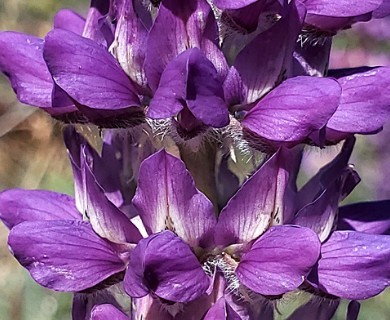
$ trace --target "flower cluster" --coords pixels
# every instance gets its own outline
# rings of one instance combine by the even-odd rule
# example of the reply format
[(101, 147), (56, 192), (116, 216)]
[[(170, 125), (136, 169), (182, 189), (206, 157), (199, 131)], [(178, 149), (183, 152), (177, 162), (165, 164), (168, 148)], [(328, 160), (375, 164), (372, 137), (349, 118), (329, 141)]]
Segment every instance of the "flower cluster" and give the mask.
[[(86, 19), (70, 10), (62, 10), (54, 17), (54, 29), (43, 39), (14, 32), (0, 32), (0, 70), (8, 77), (19, 101), (41, 108), (54, 118), (65, 123), (64, 139), (74, 174), (75, 198), (49, 191), (13, 189), (0, 193), (0, 218), (10, 230), (8, 242), (12, 253), (38, 283), (50, 289), (74, 293), (72, 316), (74, 320), (171, 319), (273, 319), (277, 300), (301, 291), (310, 292), (311, 299), (296, 310), (288, 319), (331, 319), (341, 299), (350, 299), (347, 319), (356, 319), (359, 309), (357, 301), (375, 296), (390, 285), (390, 201), (368, 202), (338, 207), (361, 180), (349, 161), (357, 134), (375, 134), (390, 117), (390, 67), (380, 67), (328, 70), (332, 36), (356, 22), (385, 17), (390, 13), (388, 1), (278, 0), (161, 0), (92, 0)], [(297, 178), (305, 145), (322, 148), (339, 143), (343, 145), (339, 154), (301, 188), (297, 188)], [(76, 131), (73, 124), (98, 127), (102, 135), (101, 151)]]

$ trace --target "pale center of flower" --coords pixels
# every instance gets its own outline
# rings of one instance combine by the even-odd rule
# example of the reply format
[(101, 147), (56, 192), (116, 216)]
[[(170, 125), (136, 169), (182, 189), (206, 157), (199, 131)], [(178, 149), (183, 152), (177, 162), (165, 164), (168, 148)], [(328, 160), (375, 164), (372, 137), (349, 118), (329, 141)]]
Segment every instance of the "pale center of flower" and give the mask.
[(226, 282), (227, 286), (226, 288), (228, 292), (241, 297), (240, 283), (235, 273), (238, 263), (232, 256), (224, 251), (216, 255), (210, 256), (203, 264), (203, 269), (208, 275), (212, 276), (217, 272), (221, 272)]

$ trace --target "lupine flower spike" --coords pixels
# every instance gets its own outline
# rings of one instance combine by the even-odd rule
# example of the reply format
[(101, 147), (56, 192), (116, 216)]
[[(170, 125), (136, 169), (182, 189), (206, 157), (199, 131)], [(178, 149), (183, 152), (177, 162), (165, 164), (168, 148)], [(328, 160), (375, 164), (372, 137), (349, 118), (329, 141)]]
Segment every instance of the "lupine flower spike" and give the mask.
[[(56, 13), (53, 28), (43, 39), (11, 31), (0, 32), (0, 71), (5, 74), (20, 101), (43, 110), (65, 126), (64, 139), (74, 180), (75, 197), (46, 190), (11, 189), (0, 192), (0, 218), (10, 231), (8, 241), (10, 251), (36, 282), (49, 289), (73, 293), (72, 318), (76, 320), (174, 320), (244, 320), (273, 319), (282, 305), (294, 299), (295, 306), (285, 319), (332, 319), (342, 299), (350, 300), (345, 319), (357, 319), (360, 307), (359, 301), (376, 296), (390, 285), (390, 200), (368, 201), (345, 205), (341, 203), (361, 181), (358, 171), (349, 161), (358, 135), (378, 134), (390, 118), (390, 68), (384, 66), (329, 70), (329, 57), (333, 36), (357, 22), (383, 18), (389, 14), (388, 1), (252, 0), (188, 0), (92, 0), (86, 18), (68, 9)], [(304, 150), (338, 145), (342, 146), (337, 156), (298, 189), (298, 183)], [(97, 127), (102, 140), (96, 146), (77, 132), (77, 128)]]

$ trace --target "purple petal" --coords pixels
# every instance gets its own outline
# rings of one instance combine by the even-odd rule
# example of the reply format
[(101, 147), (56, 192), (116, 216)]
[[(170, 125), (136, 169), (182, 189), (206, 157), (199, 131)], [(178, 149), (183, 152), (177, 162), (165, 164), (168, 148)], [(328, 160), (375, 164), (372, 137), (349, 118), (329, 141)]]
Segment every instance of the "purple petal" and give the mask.
[(51, 96), (53, 87), (53, 83), (42, 56), (43, 40), (36, 37), (14, 32), (0, 32), (0, 71), (9, 77), (12, 86), (17, 95), (19, 101), (28, 104), (45, 108), (52, 108)]
[[(111, 150), (111, 145), (104, 142), (100, 156), (84, 137), (72, 126), (67, 126), (64, 131), (64, 140), (72, 166), (75, 188), (75, 192), (76, 204), (80, 212), (85, 212), (86, 196), (85, 192), (86, 188), (85, 183), (85, 171), (84, 167), (86, 162), (84, 158), (88, 158), (88, 161), (92, 168), (94, 176), (103, 189), (108, 199), (118, 207), (123, 204), (123, 197), (120, 190), (120, 162), (115, 156), (116, 150)], [(111, 170), (107, 170), (107, 163), (109, 168)]]
[[(264, 138), (271, 142), (278, 144), (285, 142), (296, 144), (301, 142), (314, 132), (319, 130), (324, 127), (329, 119), (336, 110), (339, 103), (341, 93), (341, 89), (336, 80), (331, 79), (301, 76), (289, 79), (284, 82), (264, 97), (246, 116), (242, 122), (243, 127), (249, 130), (259, 137)], [(317, 108), (312, 108), (314, 104)]]
[(183, 100), (186, 98), (186, 86), (188, 78), (188, 61), (189, 57), (193, 51), (191, 50), (187, 50), (169, 63), (162, 74), (159, 85), (152, 100), (151, 100), (147, 115), (152, 118), (157, 119), (169, 118), (175, 115), (184, 108)]
[(315, 285), (318, 283), (321, 290), (333, 295), (343, 298), (357, 300), (366, 299), (375, 296), (385, 289), (390, 283), (390, 236), (384, 235), (374, 235), (351, 231), (335, 231), (327, 241), (322, 245), (321, 252), (321, 258), (318, 263), (318, 269), (317, 274), (313, 273), (309, 279)]
[(88, 108), (83, 108), (83, 113), (87, 113), (88, 118), (106, 117), (108, 111), (122, 111), (139, 105), (139, 101), (132, 84), (115, 59), (110, 53), (93, 41), (82, 37), (66, 30), (56, 29), (49, 33), (45, 39), (44, 53), (44, 57), (53, 78), (60, 88), (61, 88), (75, 100)]
[(158, 296), (169, 301), (182, 302), (189, 302), (199, 297), (204, 294), (209, 286), (209, 281), (200, 264), (188, 245), (170, 231), (163, 231), (140, 241), (136, 248), (131, 252), (130, 263), (124, 281), (124, 287), (127, 293), (132, 297), (143, 297), (151, 291)]
[(80, 35), (84, 32), (83, 31), (85, 23), (85, 19), (77, 13), (72, 10), (68, 9), (62, 9), (58, 12), (57, 12), (54, 18), (54, 28), (58, 28), (68, 30)]
[(341, 194), (339, 202), (343, 201), (355, 188), (359, 183), (360, 183), (361, 179), (358, 173), (353, 169), (353, 165), (349, 165), (347, 169), (346, 168), (342, 178), (343, 180), (343, 184), (341, 192)]
[(82, 173), (82, 161), (81, 163), (82, 148), (87, 145), (87, 141), (81, 134), (77, 133), (76, 129), (72, 126), (67, 126), (64, 131), (64, 141), (70, 161), (73, 174), (74, 186), (75, 200), (76, 206), (81, 213), (85, 214), (86, 209), (85, 206), (86, 202), (85, 185), (85, 180)]
[(255, 242), (250, 251), (245, 254), (241, 260), (236, 270), (236, 274), (241, 282), (250, 289), (258, 293), (265, 295), (279, 295), (295, 289), (302, 284), (312, 267), (317, 261), (320, 250), (320, 243), (316, 234), (311, 229), (292, 226), (274, 226)]
[(224, 95), (222, 86), (217, 71), (211, 62), (201, 54), (201, 51), (197, 49), (193, 49), (194, 51), (190, 56), (188, 62), (188, 74), (186, 92), (186, 99), (188, 107), (195, 117), (203, 122), (205, 124), (217, 128), (226, 126), (229, 122), (229, 114), (227, 106), (224, 101)]
[(142, 237), (138, 230), (123, 212), (118, 209), (115, 205), (108, 200), (102, 188), (97, 182), (91, 170), (86, 163), (84, 169), (85, 167), (86, 201), (85, 209), (91, 224), (95, 232), (102, 237), (114, 242), (121, 243), (137, 243)]
[(182, 101), (185, 101), (189, 109), (194, 116), (205, 124), (215, 127), (221, 127), (226, 126), (229, 122), (229, 117), (228, 110), (223, 98), (223, 93), (222, 84), (219, 79), (215, 68), (211, 62), (204, 56), (200, 50), (195, 48), (187, 50), (169, 63), (162, 74), (159, 86), (150, 104), (148, 112), (148, 116), (159, 119), (175, 116), (184, 106)]
[[(80, 134), (77, 133), (73, 127), (67, 127), (64, 133), (64, 138), (70, 158), (74, 175), (76, 202), (79, 211), (86, 215), (90, 221), (95, 232), (102, 237), (114, 242), (121, 243), (135, 243), (142, 238), (138, 230), (132, 223), (125, 214), (108, 199), (105, 191), (100, 183), (114, 183), (114, 185), (103, 185), (106, 187), (118, 189), (120, 184), (119, 170), (116, 166), (114, 155), (111, 157), (102, 159)], [(106, 174), (110, 175), (111, 179), (107, 179), (103, 173), (98, 171), (105, 171)], [(110, 167), (110, 170), (102, 166), (103, 162)], [(97, 178), (93, 170), (99, 174)]]
[[(347, 76), (339, 79), (338, 80), (342, 88), (342, 92), (340, 104), (336, 111), (330, 119), (327, 125), (327, 128), (343, 133), (359, 133), (364, 134), (375, 133), (381, 130), (383, 126), (390, 118), (390, 95), (387, 89), (390, 85), (390, 68), (385, 67), (381, 67), (372, 70)], [(332, 138), (332, 142), (338, 142), (339, 139)]]
[(153, 91), (157, 90), (161, 76), (168, 63), (178, 55), (183, 52), (188, 48), (188, 40), (187, 29), (185, 23), (191, 14), (191, 9), (197, 4), (197, 0), (186, 1), (185, 5), (178, 1), (172, 0), (168, 0), (160, 4), (158, 14), (149, 33), (146, 46), (145, 69), (149, 85)]
[[(124, 132), (106, 131), (103, 138), (102, 152), (101, 157), (95, 157), (93, 160), (93, 172), (96, 179), (103, 189), (106, 196), (115, 206), (122, 209), (124, 205), (127, 205), (134, 195), (135, 189), (131, 180), (134, 180), (134, 169), (132, 168), (137, 162), (138, 153), (134, 152), (134, 141), (130, 139), (130, 135), (123, 135)], [(86, 152), (87, 150), (94, 151), (90, 148), (86, 148)], [(107, 170), (107, 165), (109, 166), (110, 170)]]
[(67, 195), (49, 191), (41, 190), (10, 189), (0, 193), (0, 218), (6, 226), (10, 229), (19, 224), (26, 221), (55, 220), (81, 220), (82, 216), (75, 206), (75, 200), (71, 197)]
[(242, 319), (231, 307), (226, 301), (223, 297), (219, 299), (218, 299), (215, 304), (211, 307), (205, 316), (203, 320), (215, 320), (219, 319), (234, 320), (238, 320)]
[(372, 234), (377, 234), (390, 235), (390, 200), (386, 200), (384, 201), (368, 202), (356, 203), (341, 207), (339, 210), (339, 219), (337, 228), (340, 230), (352, 230)]
[[(302, 6), (297, 6), (293, 0), (290, 5), (285, 8), (286, 12), (282, 12), (283, 18), (274, 24), (272, 27), (256, 36), (244, 49), (240, 51), (234, 62), (234, 67), (239, 73), (246, 92), (246, 100), (241, 102), (249, 104), (258, 101), (262, 96), (284, 80), (291, 71), (293, 50), (303, 23), (301, 18), (304, 14), (305, 10)], [(262, 69), (262, 73), (257, 71)], [(272, 60), (272, 64), (268, 62)]]
[(231, 198), (226, 206), (222, 209), (215, 231), (214, 236), (216, 243), (225, 246), (232, 244), (243, 243), (256, 239), (268, 229), (276, 215), (278, 215), (279, 223), (283, 221), (283, 207), (279, 208), (279, 204), (283, 202), (283, 198), (288, 178), (288, 173), (283, 162), (284, 153), (281, 150), (270, 159), (251, 177), (245, 182), (235, 195)]
[[(256, 31), (258, 26), (261, 25), (263, 31), (264, 30), (268, 29), (268, 25), (262, 18), (266, 14), (272, 13), (268, 11), (270, 7), (279, 10), (280, 6), (274, 2), (275, 3), (268, 3), (264, 1), (256, 1), (249, 5), (238, 9), (231, 9), (223, 10), (219, 19), (222, 25), (226, 28), (231, 28), (239, 33), (234, 33), (226, 35), (223, 35), (223, 46), (226, 53), (231, 52), (230, 49), (233, 49), (230, 44), (236, 43), (238, 38), (242, 38), (242, 45), (246, 44), (247, 40), (243, 34), (248, 34)], [(273, 25), (276, 21), (268, 20), (270, 24), (269, 25)], [(234, 58), (228, 54), (226, 55), (230, 58)], [(237, 48), (235, 52), (239, 51)]]
[(111, 276), (124, 270), (126, 265), (120, 258), (113, 245), (97, 236), (92, 229), (89, 223), (80, 221), (58, 220), (56, 221), (28, 221), (15, 226), (10, 233), (8, 242), (14, 255), (23, 266), (28, 269), (31, 275), (38, 283), (47, 288), (60, 291), (81, 291), (92, 287)]
[(237, 9), (242, 8), (251, 4), (257, 1), (258, 0), (215, 0), (213, 1), (216, 6), (221, 9)]
[[(130, 216), (134, 216), (136, 213), (131, 201), (135, 193), (136, 187), (136, 181), (138, 180), (139, 168), (142, 161), (156, 151), (156, 147), (151, 140), (147, 140), (142, 143), (142, 148), (139, 147), (139, 139), (144, 139), (138, 135), (143, 134), (140, 130), (136, 135), (131, 130), (124, 134), (122, 131), (106, 131), (104, 135), (103, 142), (102, 155), (100, 160), (94, 163), (94, 173), (101, 186), (102, 186), (108, 199)], [(111, 173), (105, 169), (110, 162)]]
[(141, 165), (137, 190), (133, 199), (133, 203), (137, 210), (149, 234), (155, 233), (167, 229), (172, 231), (193, 247), (198, 246), (201, 241), (212, 229), (216, 223), (216, 218), (214, 212), (212, 203), (208, 200), (206, 196), (195, 188), (193, 180), (182, 161), (170, 155), (164, 151), (160, 151), (146, 159)]
[(43, 58), (43, 40), (36, 37), (14, 32), (0, 32), (0, 71), (4, 73), (10, 80), (12, 86), (19, 100), (24, 103), (39, 107), (58, 119), (66, 121), (74, 116), (73, 122), (79, 122), (80, 118), (76, 108), (67, 96), (59, 96), (53, 101), (53, 92), (54, 84)]
[(168, 63), (178, 55), (189, 48), (200, 48), (205, 54), (208, 59), (212, 61), (219, 73), (224, 74), (227, 70), (227, 66), (223, 56), (217, 46), (218, 37), (216, 23), (213, 12), (206, 0), (188, 0), (184, 2), (177, 0), (166, 0), (161, 3), (159, 9), (158, 14), (148, 36), (146, 48), (145, 65), (145, 70), (149, 84), (152, 90), (156, 91), (162, 74)]
[(96, 306), (92, 309), (91, 316), (90, 320), (127, 320), (130, 318), (122, 312), (111, 304), (102, 304)]
[[(223, 84), (224, 94), (225, 100), (229, 107), (236, 106), (234, 105), (240, 106), (244, 100), (246, 102), (247, 93), (247, 89), (244, 84), (238, 71), (233, 65), (229, 70), (229, 71), (225, 80)], [(230, 109), (232, 112), (236, 110)]]
[(109, 20), (108, 15), (110, 8), (110, 1), (104, 0), (91, 0), (91, 5), (87, 15), (85, 26), (83, 32), (83, 36), (87, 38), (91, 39), (103, 46), (107, 48), (110, 46), (114, 38), (113, 31), (113, 26)]
[(80, 212), (85, 212), (86, 197), (85, 190), (85, 178), (82, 173), (82, 168), (85, 163), (84, 158), (88, 158), (88, 162), (93, 172), (94, 177), (100, 186), (104, 189), (104, 193), (110, 202), (127, 214), (134, 216), (134, 210), (131, 204), (131, 200), (135, 192), (135, 181), (137, 177), (138, 169), (141, 161), (155, 150), (148, 144), (141, 150), (136, 146), (135, 141), (132, 135), (121, 132), (106, 131), (103, 140), (103, 146), (100, 156), (89, 144), (84, 137), (75, 130), (72, 126), (68, 126), (64, 131), (64, 138), (72, 166), (75, 185), (75, 192), (76, 204)]
[(122, 68), (129, 76), (133, 81), (143, 87), (147, 87), (147, 81), (143, 66), (144, 66), (146, 40), (148, 31), (136, 14), (132, 0), (120, 0), (114, 2), (116, 13), (117, 22), (116, 24), (114, 44), (109, 49), (113, 52)]
[(293, 224), (309, 228), (316, 232), (321, 242), (325, 241), (328, 237), (333, 229), (337, 213), (342, 181), (336, 181), (333, 185), (326, 190), (312, 202), (308, 204), (298, 211), (294, 220), (293, 219)]
[(370, 12), (376, 9), (380, 5), (383, 0), (368, 0), (363, 2), (359, 2), (359, 5), (353, 5), (350, 0), (300, 0), (306, 6), (308, 13), (313, 14), (332, 17), (347, 17), (356, 16)]
[(229, 165), (231, 159), (229, 154), (222, 156), (216, 176), (216, 183), (218, 194), (218, 204), (220, 207), (224, 207), (237, 191), (239, 189), (240, 183), (238, 176), (230, 170)]

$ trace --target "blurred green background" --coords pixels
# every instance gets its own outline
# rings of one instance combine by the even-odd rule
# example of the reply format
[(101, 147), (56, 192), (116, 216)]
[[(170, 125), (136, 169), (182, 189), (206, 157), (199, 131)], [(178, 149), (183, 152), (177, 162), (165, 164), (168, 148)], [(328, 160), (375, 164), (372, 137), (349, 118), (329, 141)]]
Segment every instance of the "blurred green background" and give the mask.
[[(72, 194), (73, 188), (70, 167), (62, 140), (61, 125), (48, 117), (45, 113), (17, 102), (13, 93), (5, 77), (0, 76), (0, 190), (8, 188), (18, 187), (32, 189), (47, 189)], [(0, 224), (0, 320), (63, 320), (70, 319), (71, 295), (47, 290), (32, 281), (29, 275), (16, 261), (9, 252), (7, 246), (8, 230)], [(345, 31), (336, 37), (331, 57), (331, 67), (351, 67), (365, 65), (389, 65), (390, 59), (390, 22), (387, 20), (358, 24), (351, 30)], [(347, 200), (349, 202), (390, 198), (389, 167), (390, 149), (389, 142), (390, 128), (386, 127), (382, 133), (376, 136), (360, 137), (352, 160), (362, 177), (362, 182)], [(31, 1), (25, 0), (0, 0), (0, 30), (15, 30), (43, 37), (51, 28), (53, 15), (61, 8), (72, 8), (85, 16), (89, 1), (65, 0), (60, 1), (50, 0)], [(390, 292), (386, 292), (374, 298), (363, 302), (359, 319), (390, 320)], [(322, 165), (331, 159), (340, 147), (332, 147), (325, 150), (310, 149), (305, 156), (305, 175), (311, 175)], [(346, 304), (342, 303), (334, 319), (345, 319)]]

